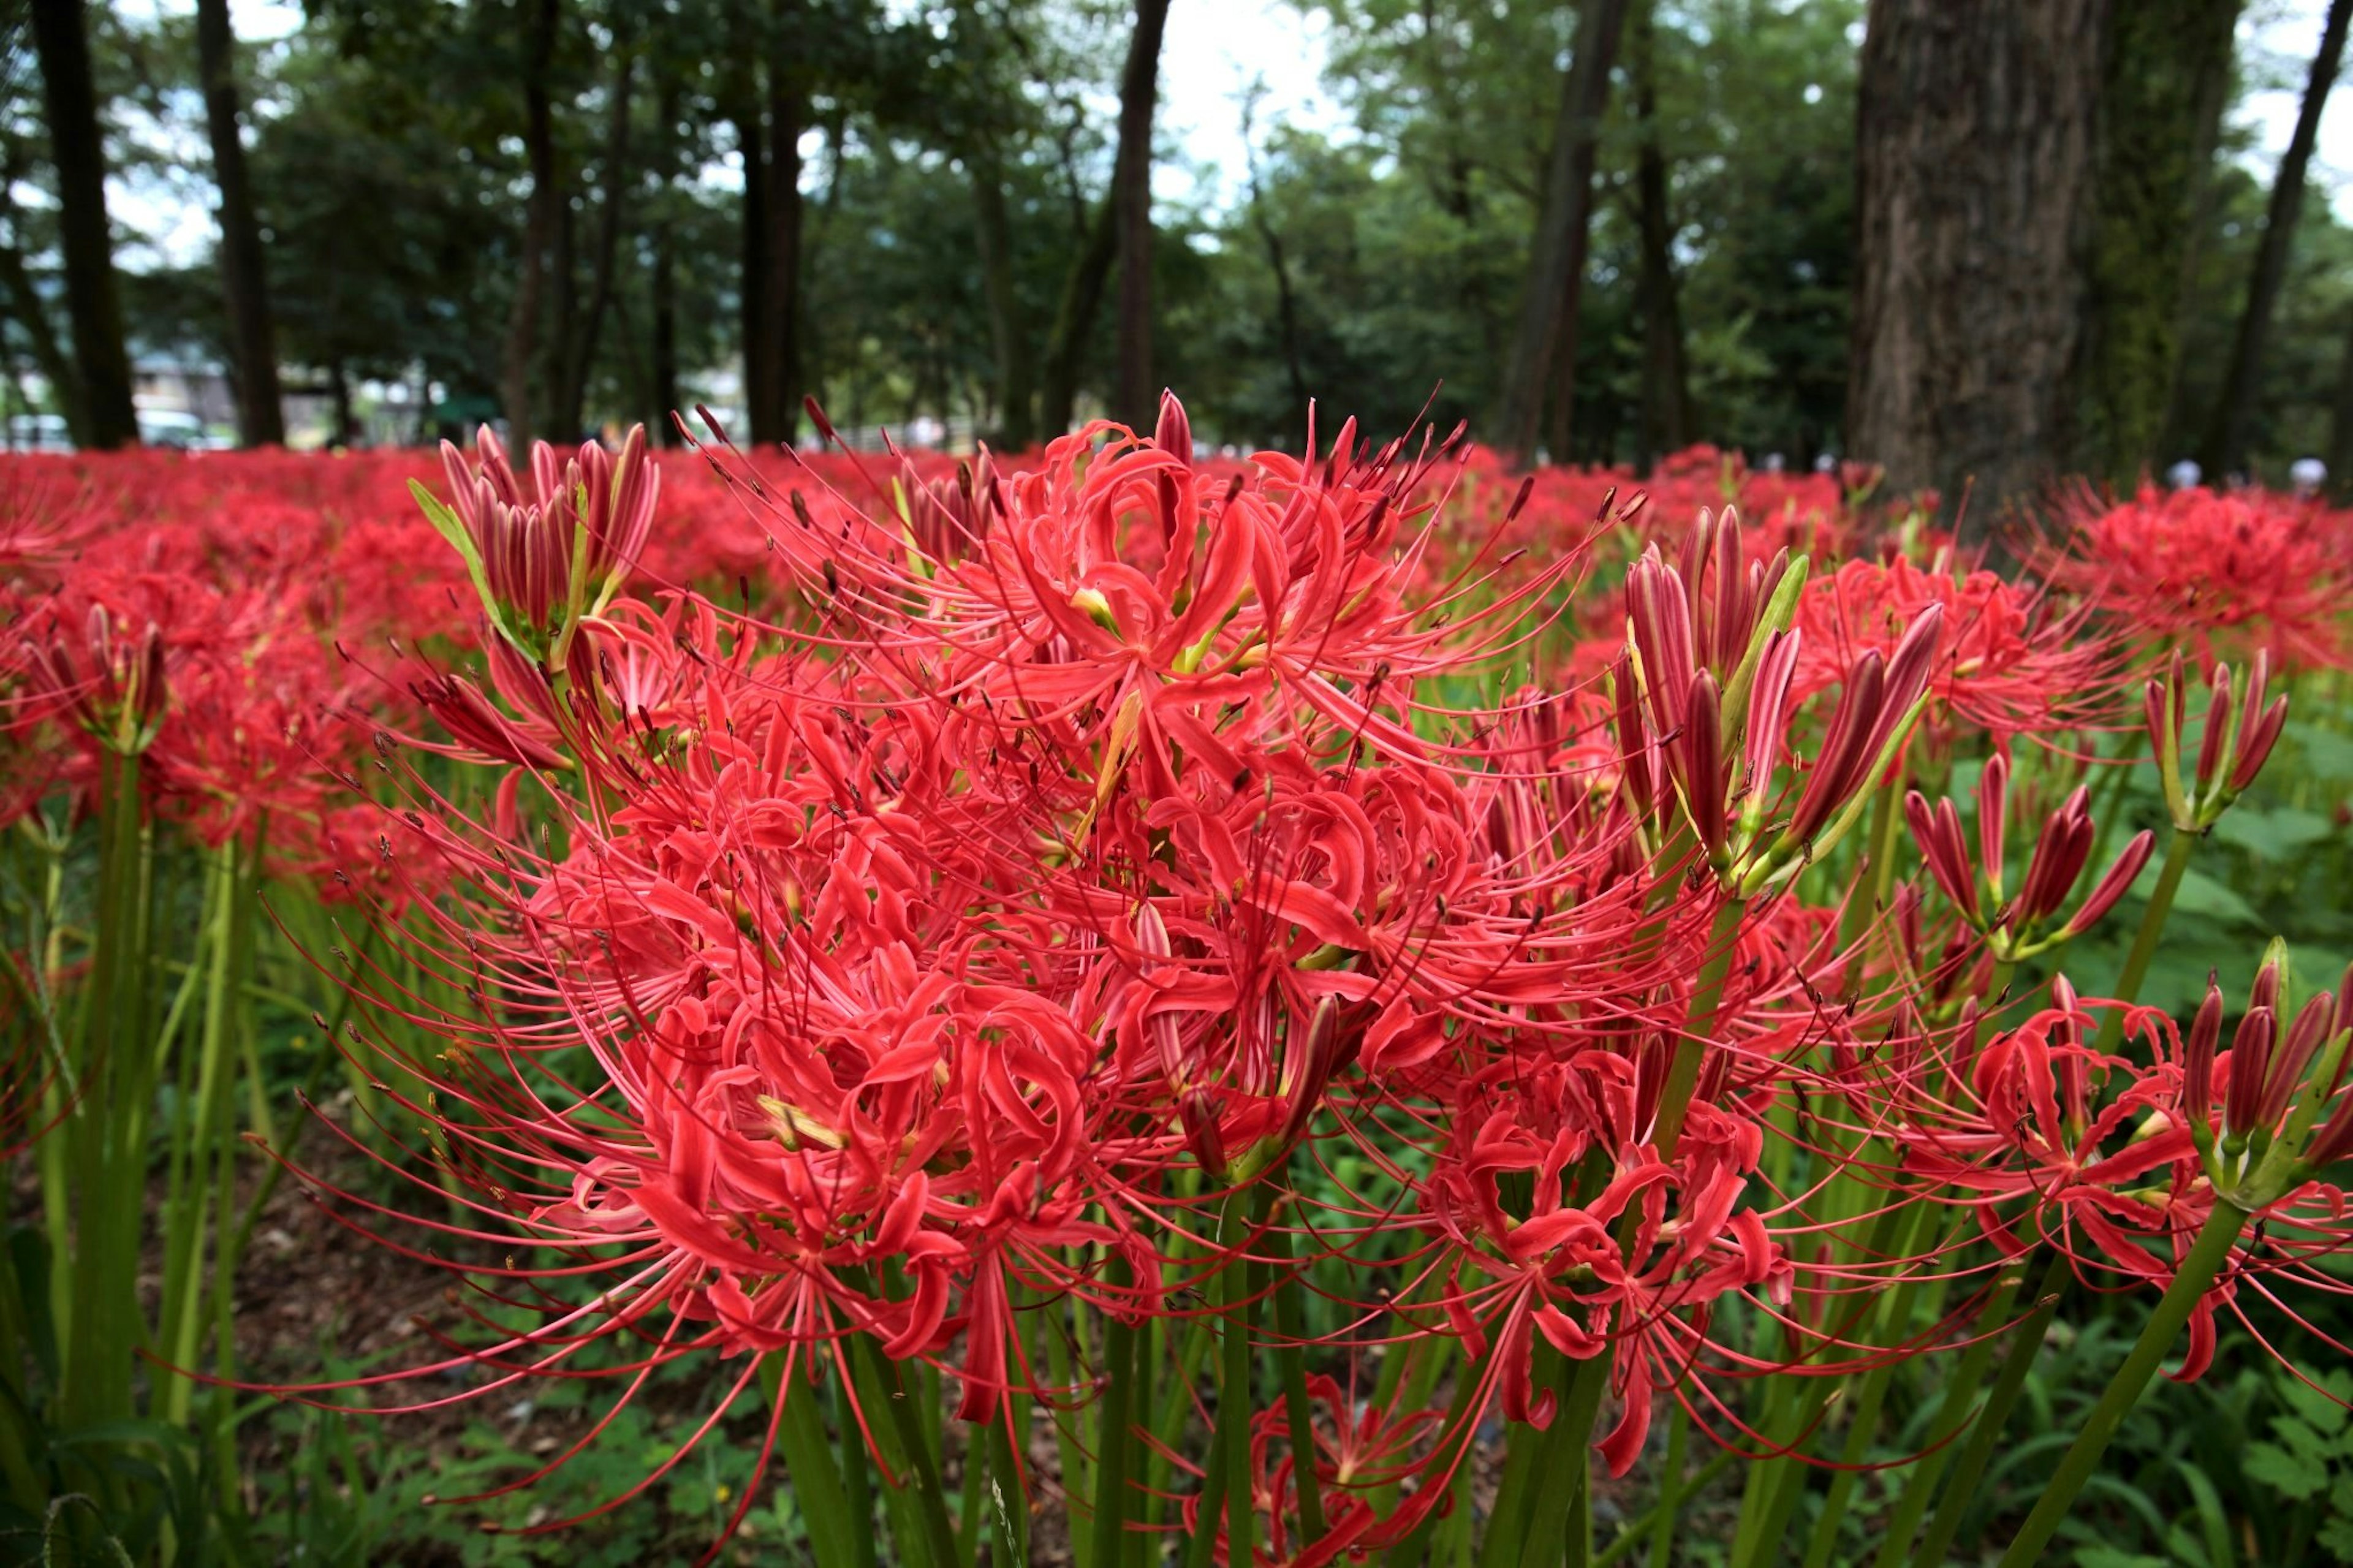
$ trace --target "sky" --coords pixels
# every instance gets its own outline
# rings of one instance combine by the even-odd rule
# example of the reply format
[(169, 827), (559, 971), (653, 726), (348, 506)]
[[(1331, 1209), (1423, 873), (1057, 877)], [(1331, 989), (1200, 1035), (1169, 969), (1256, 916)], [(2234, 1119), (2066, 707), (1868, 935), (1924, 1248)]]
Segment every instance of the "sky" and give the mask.
[[(1304, 11), (1291, 0), (1173, 0), (1163, 50), (1160, 115), (1164, 135), (1177, 145), (1178, 156), (1155, 169), (1155, 193), (1162, 201), (1227, 207), (1239, 199), (1248, 163), (1240, 123), (1241, 98), (1254, 79), (1265, 88), (1257, 112), (1261, 128), (1281, 121), (1335, 130), (1345, 124), (1346, 113), (1323, 79), (1329, 54), (1329, 24), (1320, 11)], [(2267, 180), (2293, 132), (2308, 63), (2320, 34), (2327, 0), (2250, 0), (2239, 28), (2242, 51), (2255, 77), (2272, 85), (2247, 97), (2234, 117), (2253, 137), (2245, 163)], [(189, 178), (159, 187), (130, 188), (118, 180), (109, 194), (119, 221), (153, 242), (132, 248), (124, 259), (134, 267), (158, 258), (184, 264), (201, 258), (213, 243), (200, 133), (189, 128)], [(2353, 218), (2353, 80), (2341, 83), (2324, 119), (2310, 177), (2344, 221)], [(232, 17), (240, 37), (257, 41), (283, 36), (302, 22), (300, 0), (231, 0)], [(193, 12), (194, 0), (116, 0), (130, 14)]]

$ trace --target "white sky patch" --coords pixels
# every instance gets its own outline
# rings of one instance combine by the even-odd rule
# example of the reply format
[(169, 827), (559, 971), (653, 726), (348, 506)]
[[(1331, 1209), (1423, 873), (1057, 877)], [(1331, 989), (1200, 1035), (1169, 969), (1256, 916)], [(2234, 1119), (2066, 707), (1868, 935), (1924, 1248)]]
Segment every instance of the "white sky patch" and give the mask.
[[(2253, 132), (2254, 143), (2242, 162), (2268, 185), (2294, 132), (2308, 75), (2325, 25), (2327, 0), (2253, 0), (2242, 15), (2237, 30), (2241, 66), (2250, 89), (2232, 112), (2232, 123)], [(2321, 122), (2309, 174), (2309, 192), (2327, 199), (2339, 221), (2353, 222), (2353, 110), (2345, 101), (2353, 96), (2353, 73), (2341, 68)]]
[(1323, 85), (1331, 48), (1329, 18), (1321, 12), (1303, 13), (1288, 0), (1172, 0), (1160, 68), (1159, 139), (1176, 143), (1178, 155), (1155, 167), (1154, 190), (1158, 201), (1203, 205), (1216, 210), (1228, 210), (1243, 198), (1249, 157), (1241, 129), (1243, 98), (1255, 81), (1265, 89), (1255, 111), (1254, 137), (1262, 144), (1273, 128), (1285, 124), (1335, 132), (1346, 123), (1345, 113)]

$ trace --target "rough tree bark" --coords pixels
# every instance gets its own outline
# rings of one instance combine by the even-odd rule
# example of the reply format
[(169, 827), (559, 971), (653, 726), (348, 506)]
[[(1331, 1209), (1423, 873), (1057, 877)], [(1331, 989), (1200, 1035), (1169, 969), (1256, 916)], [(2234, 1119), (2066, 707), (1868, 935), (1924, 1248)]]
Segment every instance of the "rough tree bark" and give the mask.
[(136, 441), (138, 433), (105, 196), (105, 164), (82, 0), (32, 0), (32, 27), (60, 203), (59, 223), (68, 314), (79, 397), (69, 405), (69, 425), (79, 446), (109, 450)]
[(2108, 0), (1872, 0), (1861, 62), (1858, 100), (1857, 279), (1848, 396), (1849, 448), (1855, 457), (1883, 464), (1896, 489), (1936, 486), (1951, 507), (1968, 490), (1967, 527), (1981, 534), (2001, 504), (2053, 477), (2068, 447), (2067, 375), (2078, 342), (2094, 174), (2094, 134)]
[(2268, 334), (2282, 289), (2304, 198), (2307, 173), (2324, 109), (2341, 63), (2348, 26), (2353, 20), (2353, 0), (2332, 0), (2295, 126), (2278, 168), (2246, 300), (2221, 395), (2210, 419), (2200, 460), (2217, 479), (2241, 469), (2244, 463)]
[(219, 203), (220, 265), (230, 331), (239, 439), (246, 446), (283, 444), (284, 429), (267, 272), (240, 132), (240, 100), (235, 71), (235, 41), (227, 0), (196, 0), (195, 37)]
[(1117, 215), (1119, 276), (1116, 313), (1116, 368), (1112, 405), (1113, 416), (1138, 430), (1149, 429), (1155, 420), (1159, 389), (1153, 378), (1151, 362), (1153, 317), (1152, 284), (1153, 235), (1151, 210), (1152, 131), (1156, 103), (1157, 69), (1169, 0), (1139, 0), (1122, 79), (1119, 133), (1111, 198)]
[(2348, 331), (2333, 405), (2330, 440), (2327, 458), (2330, 492), (2341, 500), (2353, 496), (2353, 311), (2347, 312)]
[(1500, 447), (1530, 460), (1537, 446), (1547, 386), (1558, 384), (1563, 397), (1574, 374), (1577, 313), (1589, 238), (1594, 170), (1600, 119), (1607, 104), (1611, 67), (1629, 0), (1584, 0), (1556, 114), (1545, 195), (1534, 235), (1528, 279), (1498, 407), (1494, 438)]
[(1252, 130), (1254, 101), (1245, 109), (1242, 129), (1248, 171), (1248, 202), (1250, 219), (1265, 249), (1276, 291), (1278, 331), (1292, 398), (1291, 418), (1303, 430), (1311, 396), (1303, 362), (1297, 303), (1282, 237), (1264, 202)]
[(744, 168), (740, 236), (739, 333), (743, 357), (743, 400), (746, 428), (730, 432), (756, 441), (774, 418), (761, 405), (774, 378), (766, 363), (775, 348), (766, 329), (766, 257), (768, 243), (766, 153), (765, 127), (755, 79), (744, 85), (730, 113)]
[(1025, 451), (1035, 440), (1035, 348), (1016, 288), (1010, 219), (1006, 203), (1002, 158), (995, 144), (984, 135), (965, 158), (975, 201), (976, 237), (994, 351), (995, 382), (991, 394), (997, 421), (992, 440), (1004, 451)]
[(562, 0), (537, 0), (523, 63), (526, 156), (533, 184), (526, 208), (515, 295), (505, 337), (501, 389), (511, 448), (525, 454), (534, 432), (534, 371), (539, 361), (540, 322), (547, 256), (554, 229), (557, 197), (551, 78)]
[(1641, 257), (1637, 300), (1643, 325), (1643, 367), (1637, 440), (1637, 461), (1645, 473), (1664, 454), (1679, 450), (1690, 442), (1693, 423), (1676, 278), (1672, 264), (1668, 169), (1660, 141), (1656, 103), (1654, 6), (1646, 5), (1636, 19), (1630, 54), (1635, 113), (1641, 132), (1636, 170), (1636, 200)]
[(2090, 303), (2076, 380), (2082, 427), (2076, 466), (2128, 483), (2157, 461), (2178, 376), (2184, 298), (2232, 64), (2234, 26), (2243, 0), (2139, 0), (2115, 9), (2102, 89)]

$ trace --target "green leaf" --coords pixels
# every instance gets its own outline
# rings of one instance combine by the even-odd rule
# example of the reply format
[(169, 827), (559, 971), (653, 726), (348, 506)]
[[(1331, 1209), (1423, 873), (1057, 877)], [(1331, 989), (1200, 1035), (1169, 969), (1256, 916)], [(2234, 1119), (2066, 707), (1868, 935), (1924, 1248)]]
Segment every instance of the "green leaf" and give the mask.
[(414, 479), (409, 481), (411, 492), (430, 522), (462, 559), (483, 607), (498, 629), (518, 643), (507, 615), (491, 590), (484, 563), (470, 531), (451, 508), (438, 500), (421, 481)]
[[(2353, 1399), (2353, 1378), (2339, 1369), (2333, 1369), (2317, 1380), (2322, 1385), (2316, 1389), (2294, 1377), (2280, 1380), (2280, 1390), (2295, 1415), (2314, 1431), (2333, 1436), (2344, 1433), (2350, 1413), (2342, 1400)], [(2339, 1453), (2348, 1452), (2342, 1442), (2337, 1446)]]
[(2248, 1447), (2244, 1467), (2247, 1476), (2287, 1498), (2300, 1501), (2314, 1498), (2329, 1486), (2330, 1477), (2327, 1468), (2316, 1461), (2273, 1444), (2258, 1442)]
[(2274, 1435), (2300, 1456), (2324, 1467), (2336, 1453), (2336, 1447), (2311, 1426), (2295, 1415), (2274, 1417), (2271, 1425)]
[(2306, 772), (2324, 778), (2341, 781), (2353, 781), (2353, 737), (2345, 736), (2309, 721), (2292, 721), (2284, 726), (2285, 733), (2302, 749)]
[(2317, 1543), (2331, 1553), (2339, 1563), (2353, 1563), (2353, 1517), (2340, 1513), (2321, 1527), (2316, 1535)]
[(2221, 816), (2213, 830), (2215, 837), (2232, 844), (2262, 858), (2274, 861), (2285, 861), (2299, 850), (2328, 838), (2334, 831), (2330, 820), (2316, 813), (2286, 806), (2267, 810), (2250, 810), (2242, 804)]
[(2208, 915), (2252, 927), (2263, 925), (2261, 918), (2247, 901), (2231, 888), (2192, 868), (2184, 872), (2173, 908), (2189, 913)]

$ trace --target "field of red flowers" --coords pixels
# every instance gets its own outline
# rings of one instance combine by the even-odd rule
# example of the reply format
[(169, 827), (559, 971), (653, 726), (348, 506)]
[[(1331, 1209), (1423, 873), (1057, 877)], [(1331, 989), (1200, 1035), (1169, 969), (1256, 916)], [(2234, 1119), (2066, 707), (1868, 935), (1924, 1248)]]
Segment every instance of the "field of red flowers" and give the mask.
[(2000, 531), (1997, 573), (1870, 474), (1772, 475), (1697, 448), (1651, 474), (1507, 469), (1455, 437), (1379, 443), (1346, 425), (1298, 453), (1202, 459), (1174, 399), (1148, 436), (1094, 426), (1020, 460), (621, 449), (0, 458), (0, 1033), (15, 1201), (0, 1274), (0, 1551), (120, 1551), (132, 1562), (811, 1562), (823, 1568), (1343, 1563), (2099, 1563), (2353, 1559), (2348, 985), (2353, 512), (2267, 491), (2068, 492)]

